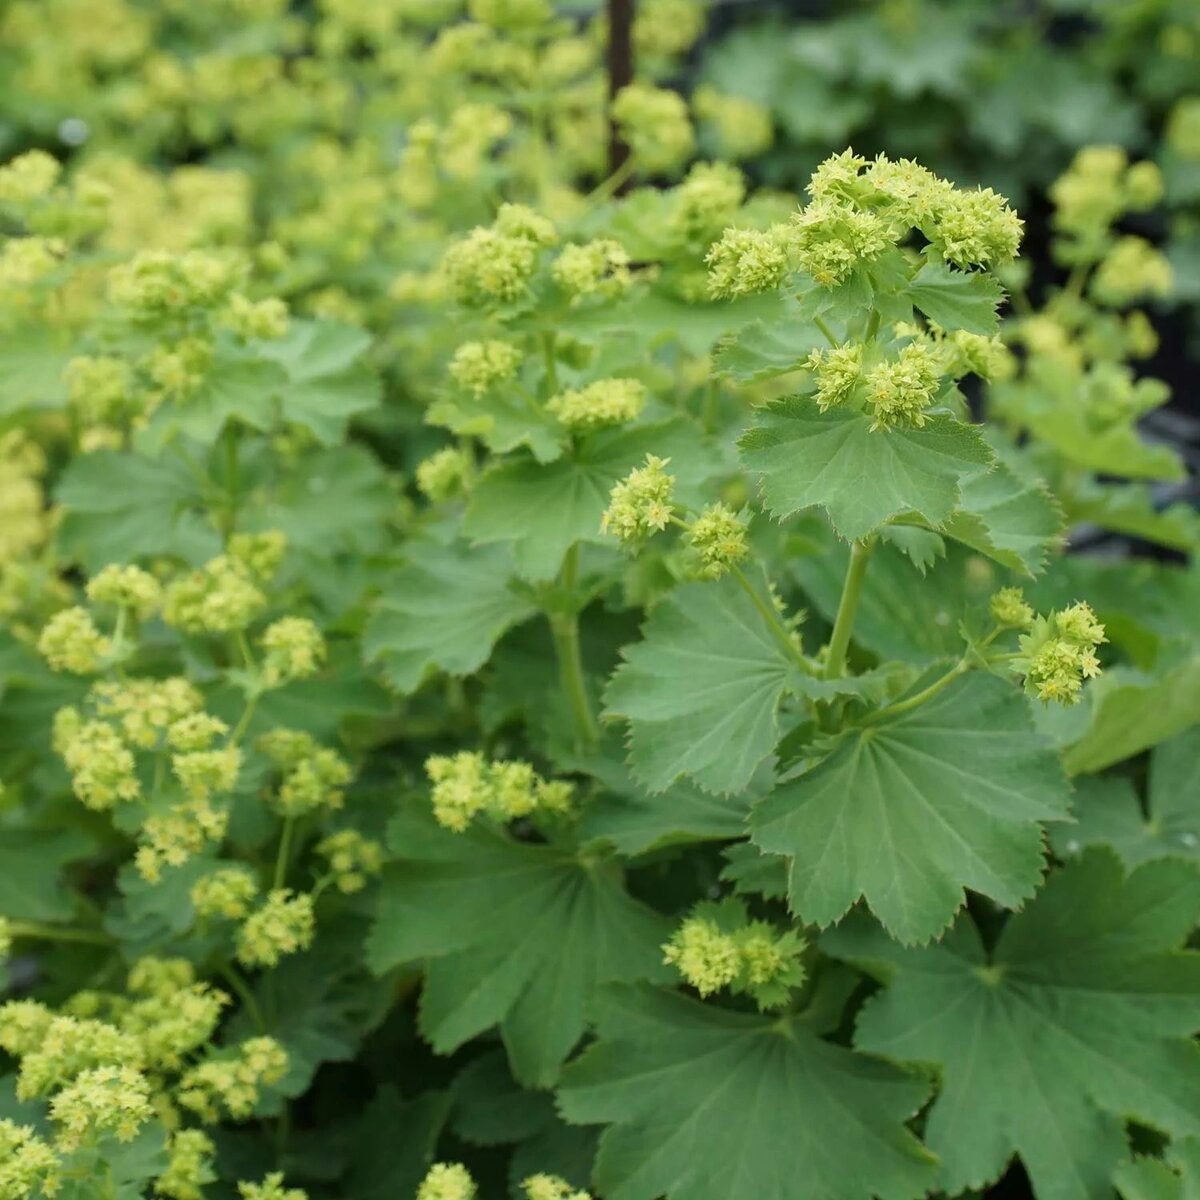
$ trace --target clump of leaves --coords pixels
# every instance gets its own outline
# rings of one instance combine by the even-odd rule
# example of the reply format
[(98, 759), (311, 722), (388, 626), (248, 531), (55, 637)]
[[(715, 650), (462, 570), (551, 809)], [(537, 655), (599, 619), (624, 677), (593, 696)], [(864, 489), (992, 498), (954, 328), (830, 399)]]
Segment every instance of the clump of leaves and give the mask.
[[(7, 348), (0, 354), (2, 548), (0, 938), (13, 992), (0, 1007), (0, 1199), (107, 1196), (472, 1200), (477, 1191), (543, 1200), (902, 1199), (985, 1188), (1019, 1157), (1038, 1196), (1184, 1194), (1200, 1119), (1191, 1036), (1200, 1023), (1200, 969), (1188, 945), (1200, 905), (1194, 813), (1200, 678), (1194, 571), (1062, 558), (1064, 522), (1080, 499), (1035, 428), (1027, 444), (971, 419), (965, 391), (1016, 384), (999, 314), (1023, 225), (995, 191), (955, 186), (912, 161), (834, 154), (814, 173), (803, 203), (757, 194), (728, 162), (687, 164), (695, 144), (685, 101), (643, 79), (613, 107), (634, 152), (617, 174), (584, 191), (593, 164), (565, 161), (567, 115), (550, 81), (592, 73), (595, 45), (542, 4), (474, 2), (462, 23), (427, 5), (397, 5), (396, 57), (426, 49), (464, 87), (524, 80), (503, 134), (494, 111), (408, 125), (400, 203), (426, 212), (443, 189), (464, 193), (421, 247), (387, 241), (388, 286), (323, 239), (352, 215), (326, 197), (328, 226), (281, 221), (308, 274), (241, 243), (121, 247), (119, 199), (86, 162), (70, 175), (36, 151), (0, 169)], [(325, 14), (319, 53), (369, 74), (389, 31)], [(665, 60), (687, 47), (675, 20), (650, 6), (638, 35)], [(420, 316), (421, 354), (400, 354), (388, 305)], [(1105, 215), (1087, 226), (1086, 270), (1116, 251)], [(255, 123), (219, 102), (191, 112), (210, 131)], [(278, 88), (316, 88), (289, 60)]]

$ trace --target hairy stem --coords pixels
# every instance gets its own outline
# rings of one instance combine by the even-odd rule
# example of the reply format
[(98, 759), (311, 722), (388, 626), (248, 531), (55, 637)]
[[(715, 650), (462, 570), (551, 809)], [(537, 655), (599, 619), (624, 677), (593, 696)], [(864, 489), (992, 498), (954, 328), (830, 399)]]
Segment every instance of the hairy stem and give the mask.
[(278, 890), (284, 886), (290, 860), (295, 818), (289, 816), (284, 819), (276, 860), (273, 877), (273, 889)]
[(852, 543), (849, 563), (829, 644), (824, 673), (826, 679), (837, 678), (844, 674), (846, 656), (850, 641), (867, 565), (874, 546), (874, 537)]
[[(577, 611), (548, 613), (564, 697), (570, 709), (577, 742), (582, 749), (594, 746), (598, 738), (597, 726), (588, 695), (583, 670), (579, 634), (579, 620)], [(578, 544), (568, 551), (563, 567), (560, 581), (563, 590), (569, 593), (576, 589), (578, 574)]]
[(841, 344), (835, 336), (826, 321), (819, 315), (813, 316), (813, 322), (829, 342), (832, 347), (838, 348)]
[(548, 389), (550, 395), (556, 394), (559, 389), (556, 360), (556, 334), (552, 331), (545, 331), (541, 337), (544, 366)]
[(40, 922), (28, 921), (8, 921), (8, 933), (14, 940), (23, 938), (35, 940), (69, 942), (109, 947), (113, 944), (113, 939), (107, 934), (99, 930), (88, 930), (71, 927), (61, 927)]
[(223, 977), (240, 1001), (255, 1025), (260, 1031), (264, 1031), (268, 1028), (262, 1012), (255, 997), (246, 982), (233, 965), (229, 963), (220, 968), (220, 972)]
[(790, 658), (807, 673), (812, 674), (812, 666), (794, 641), (774, 606), (766, 601), (740, 568), (735, 564), (731, 564), (730, 573), (750, 599), (760, 614), (771, 633), (785, 650)]

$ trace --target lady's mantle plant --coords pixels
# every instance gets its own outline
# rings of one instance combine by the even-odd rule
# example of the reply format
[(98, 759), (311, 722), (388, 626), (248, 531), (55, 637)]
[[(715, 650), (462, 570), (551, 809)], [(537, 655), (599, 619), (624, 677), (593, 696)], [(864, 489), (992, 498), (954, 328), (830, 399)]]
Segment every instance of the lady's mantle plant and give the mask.
[[(71, 175), (37, 152), (1, 169), (3, 334), (27, 350), (0, 358), (2, 548), (0, 950), (12, 958), (12, 995), (0, 1008), (0, 1198), (462, 1199), (505, 1191), (528, 1200), (897, 1200), (983, 1189), (1019, 1158), (1039, 1197), (1182, 1195), (1193, 1185), (1200, 971), (1188, 943), (1200, 904), (1194, 795), (1200, 663), (1186, 621), (1195, 575), (1163, 568), (1132, 598), (1100, 564), (1060, 561), (1064, 503), (1077, 515), (1091, 487), (1019, 401), (1041, 369), (1032, 353), (1016, 368), (996, 318), (1022, 222), (995, 192), (953, 186), (913, 162), (835, 154), (814, 174), (806, 200), (757, 194), (728, 163), (695, 162), (692, 112), (744, 145), (762, 141), (761, 112), (635, 82), (612, 105), (633, 154), (589, 194), (570, 185), (595, 164), (549, 160), (577, 122), (597, 116), (593, 41), (561, 35), (547, 4), (475, 2), (469, 20), (427, 35), (445, 14), (420, 5), (400, 60), (430, 46), (447, 73), (492, 96), (490, 108), (409, 127), (395, 186), (407, 210), (428, 212), (444, 187), (462, 202), (422, 240), (384, 237), (370, 164), (358, 178), (370, 203), (265, 217), (291, 244), (250, 250), (242, 233), (132, 251), (121, 240), (111, 164)], [(1122, 305), (1134, 255), (1109, 241), (1117, 210), (1082, 219), (1089, 187), (1058, 192), (1064, 237), (1099, 231), (1067, 293)], [(319, 24), (332, 78), (380, 69), (374, 27), (346, 13)], [(639, 34), (666, 57), (684, 50), (696, 26), (661, 4)], [(264, 93), (338, 99), (330, 77), (301, 78), (289, 60)], [(220, 128), (253, 116), (181, 100), (175, 118)], [(968, 398), (988, 385), (987, 401), (1028, 444), (971, 420)], [(554, 67), (582, 84), (578, 110), (547, 108)], [(385, 388), (364, 335), (330, 310), (378, 321)], [(386, 242), (390, 284), (362, 266), (373, 237)], [(491, 92), (524, 80), (515, 127)], [(332, 243), (361, 217), (365, 231), (347, 262)], [(1125, 186), (1148, 204), (1148, 176), (1121, 164)], [(1141, 611), (1155, 587), (1178, 599), (1170, 613)], [(409, 455), (417, 416), (431, 453)]]

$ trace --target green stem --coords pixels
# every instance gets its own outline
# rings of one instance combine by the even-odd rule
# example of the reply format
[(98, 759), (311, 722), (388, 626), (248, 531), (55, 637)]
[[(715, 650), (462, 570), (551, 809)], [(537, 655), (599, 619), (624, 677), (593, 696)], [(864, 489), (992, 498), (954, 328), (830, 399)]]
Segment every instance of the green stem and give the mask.
[(556, 337), (554, 331), (546, 331), (541, 336), (544, 365), (549, 394), (553, 396), (559, 391), (555, 349)]
[(295, 818), (289, 816), (284, 819), (273, 875), (273, 889), (278, 890), (284, 887), (289, 863), (295, 822)]
[(113, 945), (113, 939), (101, 931), (86, 930), (70, 927), (59, 927), (39, 922), (27, 921), (8, 921), (7, 926), (8, 933), (14, 940), (24, 938), (38, 940), (80, 943), (107, 947)]
[[(548, 614), (559, 669), (562, 688), (571, 712), (577, 743), (584, 749), (594, 746), (598, 738), (598, 732), (587, 691), (583, 670), (579, 634), (578, 612), (573, 611)], [(560, 581), (563, 591), (573, 593), (577, 587), (578, 567), (578, 543), (569, 549), (564, 562)]]
[(267, 1027), (262, 1011), (247, 983), (230, 963), (220, 968), (220, 973), (239, 999), (258, 1029), (265, 1031)]
[(736, 564), (730, 564), (730, 573), (750, 599), (773, 635), (787, 653), (806, 673), (812, 674), (812, 667), (792, 638), (774, 606), (768, 603)]
[(230, 737), (230, 744), (236, 744), (245, 733), (248, 728), (257, 706), (259, 697), (256, 693), (248, 699), (246, 706), (238, 723)]
[(834, 348), (838, 348), (841, 344), (825, 321), (821, 316), (817, 315), (813, 319), (814, 323)]
[(605, 179), (592, 190), (585, 199), (585, 204), (590, 204), (602, 202), (610, 198), (626, 182), (632, 177), (636, 168), (632, 153)]
[(234, 530), (238, 505), (239, 481), (239, 473), (237, 447), (237, 426), (230, 420), (225, 427), (223, 438), (225, 473), (226, 503), (221, 515), (220, 531), (226, 542)]
[(851, 547), (850, 558), (828, 650), (824, 673), (826, 679), (838, 678), (844, 673), (846, 656), (850, 641), (867, 565), (874, 546), (874, 537), (854, 543)]
[(879, 310), (872, 310), (866, 329), (864, 338), (865, 342), (874, 340), (878, 332), (881, 321), (881, 316)]
[(861, 723), (865, 725), (875, 724), (882, 720), (889, 720), (921, 706), (933, 698), (970, 669), (971, 663), (967, 658), (963, 658), (952, 668), (921, 691), (907, 698), (878, 710), (866, 717)]

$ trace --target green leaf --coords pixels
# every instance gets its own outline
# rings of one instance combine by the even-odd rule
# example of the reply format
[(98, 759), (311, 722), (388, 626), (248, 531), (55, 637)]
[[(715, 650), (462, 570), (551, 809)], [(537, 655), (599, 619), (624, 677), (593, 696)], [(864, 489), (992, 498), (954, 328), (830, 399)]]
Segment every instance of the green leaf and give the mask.
[(1200, 1192), (1200, 1138), (1181, 1139), (1167, 1147), (1164, 1159), (1141, 1156), (1121, 1164), (1116, 1169), (1113, 1180), (1123, 1200), (1194, 1200)]
[(565, 431), (556, 418), (512, 387), (500, 386), (480, 398), (459, 396), (443, 397), (434, 402), (426, 412), (426, 422), (443, 427), (460, 436), (478, 437), (491, 451), (502, 455), (526, 445), (539, 463), (551, 463), (561, 455), (568, 441)]
[[(732, 578), (713, 583), (694, 583), (677, 589), (652, 611), (643, 629), (643, 641), (622, 650), (624, 661), (610, 681), (605, 697), (607, 714), (628, 719), (630, 756), (634, 777), (652, 792), (662, 792), (685, 773), (708, 791), (733, 794), (744, 789), (778, 741), (778, 707), (786, 689), (801, 686), (797, 664), (767, 627), (756, 606)], [(759, 591), (764, 604), (773, 603), (765, 591)]]
[(981, 472), (962, 480), (960, 506), (940, 528), (940, 532), (959, 541), (1020, 574), (1032, 577), (1043, 571), (1049, 551), (1062, 541), (1063, 530), (1062, 510), (1043, 484), (1024, 481), (1003, 464), (998, 464), (989, 471)]
[(1055, 829), (1052, 843), (1056, 852), (1064, 857), (1078, 853), (1084, 847), (1100, 843), (1113, 847), (1129, 868), (1163, 856), (1200, 859), (1200, 729), (1193, 728), (1157, 746), (1151, 755), (1146, 814), (1130, 781), (1122, 776), (1081, 777), (1078, 781), (1074, 812), (1077, 824)]
[(0, 343), (0, 418), (33, 409), (51, 409), (65, 407), (67, 400), (67, 390), (63, 377), (64, 369), (72, 356), (69, 346), (62, 345), (60, 334), (41, 328), (8, 329)]
[(547, 580), (556, 574), (568, 549), (577, 542), (603, 543), (600, 524), (612, 487), (651, 454), (670, 459), (670, 470), (678, 482), (678, 498), (684, 503), (700, 503), (699, 485), (720, 467), (714, 453), (705, 449), (699, 429), (685, 420), (655, 425), (602, 431), (584, 439), (576, 449), (550, 465), (527, 460), (502, 464), (487, 471), (473, 490), (462, 531), (478, 543), (511, 542), (517, 571), (530, 580)]
[(1112, 668), (1090, 684), (1086, 700), (1088, 721), (1084, 731), (1068, 745), (1064, 753), (1064, 763), (1069, 774), (1094, 773), (1153, 746), (1200, 722), (1200, 654), (1184, 659), (1156, 678), (1127, 668)]
[(565, 1072), (558, 1103), (566, 1119), (579, 1123), (606, 1123), (593, 1175), (598, 1190), (609, 1200), (651, 1200), (668, 1194), (672, 1200), (855, 1200), (902, 1200), (923, 1195), (933, 1180), (933, 1162), (903, 1124), (923, 1103), (929, 1084), (818, 1038), (802, 1016), (770, 1017), (737, 1013), (649, 989), (613, 988), (605, 996), (599, 1010), (598, 1042)]
[(288, 378), (278, 364), (247, 349), (229, 345), (219, 345), (202, 385), (188, 399), (163, 405), (155, 413), (148, 426), (137, 435), (136, 444), (151, 453), (159, 450), (179, 431), (207, 447), (214, 444), (228, 421), (234, 419), (259, 430), (269, 429), (273, 423), (278, 399)]
[(627, 766), (607, 760), (601, 763), (589, 761), (579, 766), (604, 784), (606, 791), (588, 802), (580, 821), (580, 838), (586, 840), (597, 838), (610, 844), (621, 854), (633, 856), (671, 845), (744, 837), (751, 802), (768, 791), (774, 779), (770, 770), (762, 769), (748, 788), (734, 797), (712, 795), (685, 778), (661, 793), (650, 793), (631, 778)]
[(467, 675), (479, 669), (487, 660), (494, 643), (510, 627), (530, 618), (537, 610), (529, 599), (511, 586), (511, 561), (505, 547), (473, 548), (460, 540), (449, 545), (421, 541), (411, 546), (408, 564), (392, 576), (364, 632), (364, 653), (369, 661), (380, 663), (388, 682), (402, 693), (415, 690), (428, 670), (436, 668), (453, 675)]
[(1096, 483), (1089, 485), (1085, 483), (1071, 499), (1071, 516), (1073, 521), (1094, 523), (1102, 528), (1169, 547), (1187, 553), (1192, 553), (1200, 549), (1200, 516), (1193, 505), (1181, 501), (1159, 509), (1156, 505), (1150, 488), (1144, 484), (1113, 485)]
[(387, 524), (397, 508), (395, 487), (377, 458), (363, 446), (347, 445), (317, 452), (303, 460), (278, 483), (270, 500), (263, 504), (260, 528), (279, 529), (288, 535), (289, 545), (317, 554), (326, 566), (331, 552), (344, 551), (368, 554), (384, 550), (393, 540)]
[(821, 940), (831, 954), (864, 964), (890, 980), (886, 989), (867, 1003), (858, 1020), (855, 1046), (893, 1060), (934, 1064), (943, 1082), (925, 1125), (925, 1141), (941, 1160), (939, 1185), (948, 1195), (998, 1179), (1013, 1154), (1020, 1155), (1040, 1200), (1089, 1200), (1110, 1194), (1109, 1175), (1126, 1153), (1125, 1118), (1176, 1136), (1200, 1132), (1200, 1048), (1190, 1037), (1200, 1024), (1200, 954), (1182, 949), (1200, 912), (1200, 874), (1182, 861), (1145, 864), (1126, 878), (1116, 857), (1096, 849), (1056, 873), (1023, 912), (1009, 918), (991, 954), (971, 918), (964, 913), (943, 944), (905, 951), (874, 930), (852, 922)]
[(955, 270), (942, 262), (926, 261), (908, 285), (907, 294), (914, 304), (928, 319), (947, 331), (961, 330), (980, 335), (994, 334), (998, 328), (997, 309), (1004, 296), (1003, 289), (993, 277), (985, 273)]
[[(877, 545), (867, 570), (854, 625), (854, 643), (885, 660), (898, 659), (923, 665), (961, 653), (960, 623), (969, 610), (986, 605), (989, 596), (1003, 581), (998, 572), (988, 572), (986, 563), (954, 544), (947, 545), (945, 558), (928, 567), (924, 578), (893, 546)], [(849, 555), (848, 546), (833, 535), (824, 522), (809, 521), (804, 528), (806, 537), (811, 535), (815, 549), (806, 547), (807, 553), (790, 558), (786, 565), (816, 610), (833, 623), (845, 577)]]
[(824, 760), (756, 805), (751, 818), (752, 840), (765, 851), (790, 856), (789, 896), (791, 907), (806, 922), (825, 925), (837, 920), (862, 896), (895, 938), (905, 943), (924, 941), (941, 932), (964, 901), (964, 888), (973, 889), (1008, 907), (1017, 907), (1037, 888), (1044, 866), (1041, 821), (1067, 818), (1070, 791), (1054, 753), (1033, 731), (1026, 701), (1010, 683), (977, 673), (956, 681), (928, 702), (892, 720), (845, 733)]
[(825, 337), (815, 325), (805, 324), (793, 314), (770, 322), (755, 321), (739, 330), (736, 334), (722, 342), (713, 357), (714, 371), (743, 383), (764, 381), (801, 369), (808, 354), (814, 348), (826, 345)]
[(452, 1098), (448, 1091), (427, 1091), (405, 1100), (394, 1085), (386, 1083), (380, 1086), (354, 1125), (349, 1141), (348, 1167), (343, 1186), (344, 1193), (358, 1200), (389, 1200), (414, 1195), (435, 1155), (439, 1137), (448, 1119)]
[(518, 842), (501, 831), (481, 826), (456, 835), (439, 827), (427, 813), (411, 809), (394, 818), (388, 839), (400, 862), (388, 871), (381, 888), (378, 916), (367, 943), (367, 962), (379, 973), (403, 963), (428, 960), (420, 1013), (421, 1030), (439, 1053), (448, 1053), (497, 1023), (516, 1077), (529, 1086), (548, 1086), (585, 1030), (588, 1011), (599, 983), (661, 977), (661, 946), (670, 932), (669, 923), (626, 894), (615, 864), (576, 856), (562, 848)]
[(362, 358), (371, 343), (370, 335), (353, 327), (326, 321), (292, 320), (286, 338), (262, 344), (259, 352), (278, 363), (286, 370), (287, 380), (281, 391), (283, 416), (289, 421), (309, 429), (320, 443), (334, 446), (344, 437), (348, 420), (359, 413), (377, 408), (382, 398), (382, 384), (377, 374)]
[(72, 893), (63, 886), (62, 874), (66, 865), (86, 856), (92, 848), (91, 840), (79, 831), (15, 829), (0, 826), (0, 916), (18, 920), (51, 922), (69, 920), (75, 909)]
[(832, 409), (822, 414), (811, 399), (791, 399), (768, 409), (759, 423), (740, 438), (745, 469), (760, 476), (763, 498), (769, 510), (781, 520), (813, 505), (823, 507), (840, 536), (850, 540), (862, 538), (899, 513), (916, 512), (935, 528), (948, 519), (960, 501), (959, 480), (992, 461), (991, 453), (976, 430), (944, 414), (934, 414), (923, 429), (870, 429), (871, 419), (864, 414)]
[(61, 533), (63, 547), (92, 571), (111, 562), (130, 562), (146, 556), (167, 554), (197, 563), (219, 552), (221, 539), (202, 517), (203, 495), (196, 481), (181, 461), (169, 455), (153, 458), (104, 450), (74, 458), (64, 470), (55, 493), (66, 514)]

